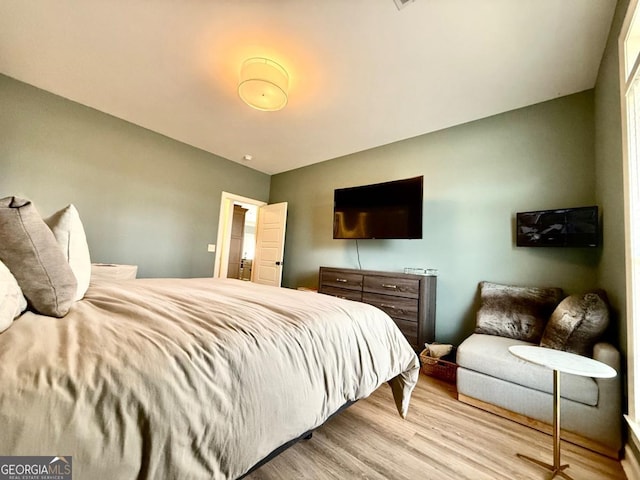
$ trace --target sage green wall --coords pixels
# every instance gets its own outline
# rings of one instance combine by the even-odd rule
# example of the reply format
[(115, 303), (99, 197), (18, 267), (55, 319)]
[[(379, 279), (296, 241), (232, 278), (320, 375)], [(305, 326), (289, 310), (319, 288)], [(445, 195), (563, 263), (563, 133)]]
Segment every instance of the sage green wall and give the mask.
[(601, 249), (517, 248), (514, 243), (514, 218), (517, 211), (590, 205), (595, 203), (593, 91), (588, 91), (404, 141), (272, 176), (270, 202), (289, 201), (289, 215), (285, 252), (284, 284), (289, 287), (316, 286), (319, 265), (358, 268), (355, 241), (332, 240), (332, 214), (333, 192), (336, 188), (424, 175), (424, 238), (420, 240), (364, 240), (359, 242), (362, 268), (395, 271), (402, 271), (404, 267), (430, 267), (439, 269), (437, 304), (436, 336), (438, 341), (458, 343), (474, 329), (478, 282), (485, 280), (512, 284), (561, 286), (569, 293), (592, 288), (596, 281)]
[(625, 314), (626, 292), (624, 222), (624, 198), (621, 113), (619, 88), (618, 53), (618, 38), (628, 5), (628, 0), (622, 0), (618, 2), (607, 45), (601, 63), (594, 96), (595, 112), (595, 139), (596, 197), (604, 212), (603, 231), (604, 242), (601, 261), (598, 270), (598, 284), (608, 292), (613, 312), (613, 327), (621, 350), (626, 353), (626, 318)]
[(33, 200), (42, 215), (47, 215), (70, 203), (75, 203), (83, 219), (93, 261), (137, 264), (142, 277), (211, 276), (213, 272), (214, 254), (207, 252), (207, 243), (216, 243), (221, 191), (226, 191), (260, 200), (268, 200), (270, 180), (269, 176), (173, 140), (132, 124), (75, 103), (4, 76), (0, 76), (0, 196), (21, 195)]

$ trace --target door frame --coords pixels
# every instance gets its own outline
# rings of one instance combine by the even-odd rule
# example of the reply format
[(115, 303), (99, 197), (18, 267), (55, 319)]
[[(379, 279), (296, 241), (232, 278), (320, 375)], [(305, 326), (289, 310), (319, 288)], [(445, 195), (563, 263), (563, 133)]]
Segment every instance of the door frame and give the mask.
[(231, 236), (231, 228), (233, 217), (233, 206), (235, 202), (253, 205), (259, 208), (268, 204), (266, 202), (223, 191), (221, 197), (216, 248), (213, 277), (219, 277), (226, 278), (229, 258), (229, 247)]

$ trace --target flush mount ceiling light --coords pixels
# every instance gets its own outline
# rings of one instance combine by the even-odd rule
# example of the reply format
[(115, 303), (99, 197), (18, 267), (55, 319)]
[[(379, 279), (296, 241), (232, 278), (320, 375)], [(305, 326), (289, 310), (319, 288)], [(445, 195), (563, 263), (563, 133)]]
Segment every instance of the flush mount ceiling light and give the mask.
[(257, 58), (251, 58), (243, 62), (240, 73), (240, 81), (238, 87), (238, 93), (241, 99), (250, 106), (256, 109), (264, 111), (276, 111), (281, 109), (287, 104), (288, 98), (288, 88), (289, 76), (285, 69), (277, 63), (269, 59), (255, 57)]

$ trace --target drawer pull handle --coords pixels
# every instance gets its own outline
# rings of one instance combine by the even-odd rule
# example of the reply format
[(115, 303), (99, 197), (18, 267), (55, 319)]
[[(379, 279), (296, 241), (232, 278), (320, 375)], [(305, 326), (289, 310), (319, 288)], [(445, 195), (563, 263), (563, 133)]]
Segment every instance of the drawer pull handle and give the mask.
[(386, 308), (395, 309), (397, 308), (393, 305), (383, 304), (381, 304), (381, 307)]
[(382, 284), (381, 286), (384, 288), (392, 289), (396, 289), (399, 288), (395, 285), (389, 284)]
[(337, 278), (336, 277), (336, 281), (342, 283), (347, 283), (347, 279)]

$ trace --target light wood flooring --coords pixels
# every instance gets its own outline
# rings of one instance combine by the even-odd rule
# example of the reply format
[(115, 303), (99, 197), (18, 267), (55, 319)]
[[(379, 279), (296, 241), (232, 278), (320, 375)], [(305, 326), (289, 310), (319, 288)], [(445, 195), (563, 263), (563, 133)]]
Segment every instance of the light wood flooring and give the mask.
[[(246, 478), (250, 480), (335, 480), (363, 479), (380, 480), (481, 480), (548, 479), (550, 473), (515, 456), (518, 452), (553, 463), (552, 437), (540, 432), (457, 401), (454, 386), (421, 374), (419, 382), (414, 392), (408, 417), (405, 421), (397, 414), (389, 386), (383, 385), (367, 399), (358, 402), (315, 431), (311, 440), (298, 443)], [(576, 480), (626, 479), (619, 462), (562, 441), (562, 463), (570, 463), (570, 468), (566, 472)]]

